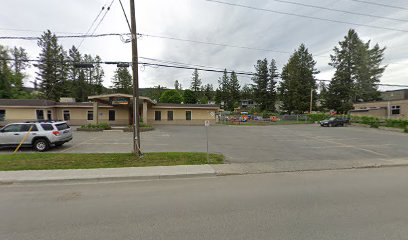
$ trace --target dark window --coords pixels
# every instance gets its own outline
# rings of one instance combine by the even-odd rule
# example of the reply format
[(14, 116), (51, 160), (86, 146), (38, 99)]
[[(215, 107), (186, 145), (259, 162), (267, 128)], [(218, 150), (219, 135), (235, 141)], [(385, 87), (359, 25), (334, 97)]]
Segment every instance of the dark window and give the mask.
[(88, 111), (87, 114), (87, 120), (93, 120), (93, 111)]
[(394, 113), (396, 115), (400, 114), (400, 106), (392, 106), (391, 108), (391, 112), (394, 116)]
[(54, 127), (50, 124), (41, 124), (41, 127), (46, 131), (50, 131), (54, 130)]
[(155, 111), (155, 120), (157, 121), (161, 121), (161, 111)]
[(4, 128), (3, 131), (4, 132), (20, 132), (21, 126), (17, 124), (12, 124), (14, 125), (9, 125)]
[(50, 122), (52, 119), (52, 111), (51, 110), (47, 110), (47, 118)]
[(31, 127), (32, 127), (31, 131), (38, 131), (38, 129), (36, 125), (32, 124), (22, 124), (21, 126), (21, 130), (19, 131), (24, 132), (28, 132)]
[(173, 111), (168, 111), (167, 114), (167, 119), (170, 121), (174, 120), (173, 119)]
[(61, 131), (62, 130), (64, 130), (70, 128), (68, 124), (64, 123), (60, 123), (62, 124), (56, 124), (57, 129)]
[(69, 121), (70, 119), (70, 111), (68, 110), (64, 110), (63, 113), (63, 117), (64, 121)]
[(37, 120), (44, 120), (44, 110), (36, 110), (36, 114)]
[(109, 121), (115, 121), (115, 110), (109, 110)]
[(192, 118), (192, 112), (190, 111), (186, 111), (186, 120), (191, 120)]
[(5, 121), (5, 118), (6, 110), (0, 110), (0, 121)]

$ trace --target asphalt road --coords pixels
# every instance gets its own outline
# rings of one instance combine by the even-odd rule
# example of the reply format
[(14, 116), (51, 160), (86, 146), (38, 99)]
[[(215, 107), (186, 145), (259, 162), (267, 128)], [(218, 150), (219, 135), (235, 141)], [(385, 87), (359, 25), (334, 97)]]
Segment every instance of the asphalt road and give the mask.
[(86, 239), (90, 240), (115, 239), (266, 239), (371, 239), (408, 239), (408, 167), (375, 169), (269, 174), (234, 176), (212, 178), (167, 180), (66, 185), (0, 185), (0, 240), (54, 239)]

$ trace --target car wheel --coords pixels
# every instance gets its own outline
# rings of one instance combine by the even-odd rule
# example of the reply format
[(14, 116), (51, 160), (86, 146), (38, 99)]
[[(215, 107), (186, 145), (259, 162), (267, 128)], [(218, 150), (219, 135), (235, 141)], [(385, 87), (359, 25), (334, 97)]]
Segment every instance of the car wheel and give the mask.
[(34, 142), (34, 149), (37, 151), (41, 152), (46, 151), (49, 147), (48, 141), (44, 139), (39, 139)]
[(329, 127), (333, 127), (335, 126), (331, 123), (327, 126)]

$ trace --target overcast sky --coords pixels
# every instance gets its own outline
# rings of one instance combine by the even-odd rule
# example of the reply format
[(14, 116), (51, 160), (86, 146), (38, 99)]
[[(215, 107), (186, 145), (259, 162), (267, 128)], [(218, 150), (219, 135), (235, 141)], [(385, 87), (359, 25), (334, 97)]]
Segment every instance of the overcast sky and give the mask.
[[(341, 40), (350, 28), (356, 29), (362, 39), (371, 41), (387, 47), (384, 63), (389, 65), (382, 78), (382, 83), (407, 84), (408, 65), (408, 10), (377, 6), (350, 0), (287, 0), (294, 2), (386, 17), (400, 19), (400, 21), (353, 15), (289, 4), (271, 0), (220, 0), (222, 1), (285, 12), (349, 22), (405, 30), (406, 32), (386, 30), (304, 18), (220, 4), (203, 0), (136, 0), (137, 31), (140, 33), (255, 48), (275, 50), (278, 52), (251, 50), (247, 49), (215, 46), (142, 36), (138, 41), (139, 56), (164, 60), (222, 68), (239, 71), (253, 71), (257, 59), (276, 59), (279, 69), (287, 62), (290, 54), (281, 52), (292, 52), (303, 42), (317, 60), (317, 67), (321, 72), (317, 77), (321, 79), (330, 79), (334, 71), (328, 64), (333, 47)], [(58, 35), (73, 33), (85, 33), (103, 6), (109, 4), (112, 0), (71, 0), (67, 1), (57, 0), (1, 0), (2, 11), (0, 18), (0, 36), (39, 36), (43, 30), (49, 29)], [(123, 43), (118, 36), (101, 38), (86, 39), (80, 48), (81, 52), (100, 56), (105, 61), (131, 61), (131, 43)], [(172, 88), (176, 79), (187, 89), (190, 85), (192, 70), (181, 70), (165, 68), (139, 67), (140, 77), (140, 87), (151, 87), (160, 85)], [(118, 0), (114, 0), (112, 7), (95, 33), (124, 33), (129, 31)], [(11, 40), (0, 40), (0, 45), (13, 46), (21, 46), (27, 49), (30, 58), (36, 59), (40, 51), (35, 41)], [(212, 83), (216, 87), (220, 74), (200, 72), (203, 84)], [(366, 0), (378, 3), (393, 5), (408, 9), (408, 2), (404, 0)], [(106, 76), (103, 84), (109, 88), (115, 66), (104, 66)], [(80, 39), (64, 39), (59, 41), (67, 50), (73, 45), (79, 46)], [(239, 77), (241, 85), (252, 82), (250, 77)], [(126, 11), (129, 17), (129, 0), (122, 0)], [(31, 81), (35, 76), (36, 68), (31, 68), (29, 77)]]

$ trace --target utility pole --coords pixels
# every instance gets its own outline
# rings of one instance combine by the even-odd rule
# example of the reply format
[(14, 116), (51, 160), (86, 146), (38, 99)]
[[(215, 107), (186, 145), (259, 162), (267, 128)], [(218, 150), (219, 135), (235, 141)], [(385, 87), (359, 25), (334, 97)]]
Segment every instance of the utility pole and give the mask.
[(310, 106), (309, 113), (312, 113), (313, 101), (313, 88), (311, 88), (310, 99)]
[(140, 146), (139, 118), (139, 100), (138, 67), (138, 63), (137, 40), (136, 22), (135, 11), (135, 5), (134, 0), (130, 0), (131, 25), (131, 30), (132, 52), (132, 58), (133, 92), (133, 115), (134, 113), (133, 122), (133, 151), (135, 155), (139, 156), (141, 155)]

